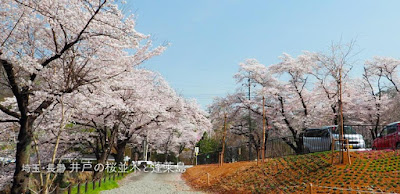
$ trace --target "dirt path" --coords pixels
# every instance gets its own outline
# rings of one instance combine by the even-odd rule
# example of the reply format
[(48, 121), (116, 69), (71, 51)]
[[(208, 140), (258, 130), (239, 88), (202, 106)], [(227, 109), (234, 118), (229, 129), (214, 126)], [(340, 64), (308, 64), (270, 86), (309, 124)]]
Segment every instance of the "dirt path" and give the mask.
[(164, 173), (160, 174), (154, 173), (148, 173), (141, 172), (137, 173), (133, 173), (129, 175), (124, 179), (119, 182), (120, 188), (100, 192), (103, 194), (122, 194), (139, 193), (150, 194), (154, 193), (159, 194), (169, 194), (192, 193), (203, 193), (196, 191), (192, 190), (184, 181), (181, 177), (181, 173)]

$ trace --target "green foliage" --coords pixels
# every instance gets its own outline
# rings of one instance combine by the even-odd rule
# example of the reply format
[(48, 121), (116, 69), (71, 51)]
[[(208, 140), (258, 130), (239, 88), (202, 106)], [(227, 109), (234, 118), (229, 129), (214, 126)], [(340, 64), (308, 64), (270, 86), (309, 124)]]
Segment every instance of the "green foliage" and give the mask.
[(73, 123), (69, 123), (65, 125), (65, 128), (69, 129), (67, 128), (73, 128), (75, 125)]
[(198, 147), (199, 147), (199, 152), (200, 154), (204, 153), (208, 153), (213, 152), (220, 150), (221, 144), (220, 142), (212, 138), (209, 138), (207, 133), (205, 131), (203, 135), (203, 136), (200, 141), (195, 145)]

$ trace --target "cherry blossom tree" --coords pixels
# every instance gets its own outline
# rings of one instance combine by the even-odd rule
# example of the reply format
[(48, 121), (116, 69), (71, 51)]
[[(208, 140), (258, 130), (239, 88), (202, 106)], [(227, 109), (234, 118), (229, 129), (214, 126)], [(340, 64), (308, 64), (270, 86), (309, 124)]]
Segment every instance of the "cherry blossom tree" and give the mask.
[(149, 126), (145, 129), (148, 130), (149, 128), (153, 129), (153, 133), (148, 133), (148, 139), (151, 146), (154, 149), (159, 153), (165, 153), (165, 159), (167, 160), (169, 154), (174, 153), (178, 155), (186, 148), (193, 149), (195, 144), (201, 139), (201, 135), (206, 131), (211, 131), (211, 124), (209, 120), (206, 116), (207, 114), (199, 107), (195, 101), (185, 100), (178, 96), (176, 103), (179, 105), (174, 106), (174, 111), (170, 114), (169, 118), (164, 119), (162, 123), (154, 125)]
[[(361, 107), (365, 107), (365, 113), (364, 117), (364, 122), (374, 126), (371, 130), (371, 135), (374, 140), (380, 132), (380, 126), (384, 123), (389, 123), (397, 120), (394, 109), (397, 100), (399, 95), (398, 84), (399, 84), (398, 73), (398, 69), (400, 64), (400, 60), (387, 57), (375, 57), (371, 60), (367, 60), (364, 66), (364, 70), (361, 83), (358, 88), (364, 90), (359, 93), (365, 95), (365, 104)], [(386, 112), (390, 112), (390, 114), (385, 114)]]
[[(203, 133), (209, 123), (195, 103), (191, 103), (178, 96), (165, 80), (157, 74), (143, 69), (131, 69), (100, 83), (96, 83), (89, 86), (82, 87), (81, 91), (70, 98), (68, 102), (69, 107), (73, 108), (74, 112), (72, 120), (77, 124), (94, 130), (90, 138), (83, 138), (81, 141), (86, 143), (95, 152), (98, 162), (104, 164), (114, 147), (116, 151), (114, 154), (116, 162), (122, 162), (124, 155), (125, 148), (128, 143), (139, 143), (134, 141), (133, 137), (142, 136), (138, 139), (150, 138), (154, 148), (166, 141), (166, 152), (171, 151), (175, 144), (179, 142), (197, 142), (185, 134), (188, 133)], [(199, 139), (201, 135), (192, 135)], [(95, 173), (95, 177), (101, 176), (99, 173)], [(169, 138), (164, 142), (164, 137)], [(151, 137), (155, 137), (154, 142)]]
[[(133, 65), (137, 65), (149, 58), (162, 52), (162, 47), (150, 51), (152, 42), (148, 41), (143, 46), (139, 43), (148, 40), (148, 36), (136, 32), (133, 17), (125, 17), (114, 1), (103, 0), (99, 1), (84, 1), (80, 0), (66, 1), (29, 1), (7, 0), (0, 4), (0, 26), (3, 30), (0, 34), (0, 63), (5, 73), (6, 79), (6, 84), (15, 98), (18, 109), (15, 111), (0, 105), (0, 110), (14, 118), (20, 126), (16, 154), (16, 165), (12, 189), (12, 193), (26, 193), (27, 179), (26, 173), (22, 171), (22, 166), (29, 163), (30, 148), (33, 140), (33, 126), (38, 117), (54, 102), (55, 96), (60, 96), (65, 93), (70, 93), (76, 90), (81, 86), (101, 81)], [(42, 99), (33, 103), (31, 98)]]
[(179, 156), (183, 152), (185, 148), (193, 149), (195, 145), (201, 138), (203, 133), (211, 130), (211, 124), (206, 114), (199, 106), (194, 100), (185, 100), (184, 106), (180, 116), (179, 125), (176, 135), (176, 141), (173, 141), (173, 146), (175, 147), (174, 152)]
[[(310, 93), (305, 86), (308, 84), (308, 74), (312, 68), (309, 62), (309, 58), (305, 55), (293, 59), (290, 55), (284, 54), (281, 58), (282, 62), (278, 64), (267, 67), (258, 63), (246, 63), (246, 65), (242, 65), (242, 71), (249, 72), (240, 74), (253, 76), (252, 79), (257, 81), (257, 82), (261, 88), (260, 94), (266, 96), (269, 101), (270, 106), (272, 106), (279, 112), (273, 125), (275, 127), (279, 128), (282, 134), (285, 134), (287, 130), (292, 138), (293, 137), (295, 144), (294, 144), (285, 137), (282, 139), (298, 153), (304, 152), (303, 151), (302, 139), (300, 133), (310, 125), (311, 110), (310, 112)], [(289, 76), (289, 81), (284, 81), (276, 78), (281, 75), (284, 76)], [(276, 75), (273, 77), (270, 75)]]
[[(122, 120), (122, 125), (118, 133), (115, 148), (117, 152), (114, 155), (117, 162), (122, 162), (126, 145), (132, 141), (132, 137), (139, 134), (143, 131), (149, 128), (149, 126), (157, 126), (167, 121), (177, 110), (176, 106), (177, 96), (173, 90), (161, 76), (155, 73), (143, 70), (137, 70), (131, 75), (126, 77), (123, 81), (119, 79), (119, 84), (121, 84), (126, 92), (121, 95), (126, 105), (129, 109), (129, 115)], [(156, 129), (152, 127), (152, 132), (156, 132)]]
[[(285, 53), (280, 57), (281, 62), (277, 64), (266, 66), (253, 59), (249, 59), (240, 64), (240, 71), (235, 76), (239, 83), (244, 80), (250, 80), (256, 84), (254, 95), (252, 100), (246, 100), (243, 91), (239, 92), (234, 95), (230, 95), (219, 101), (214, 101), (212, 115), (218, 115), (216, 110), (223, 104), (227, 104), (236, 113), (244, 109), (250, 109), (254, 115), (258, 116), (255, 123), (262, 121), (262, 96), (266, 97), (267, 115), (271, 126), (275, 135), (281, 138), (297, 153), (303, 153), (302, 132), (307, 128), (325, 125), (334, 124), (338, 122), (338, 90), (340, 81), (339, 76), (339, 71), (344, 72), (343, 81), (344, 94), (346, 97), (343, 102), (347, 108), (344, 112), (347, 121), (358, 120), (355, 117), (359, 108), (356, 107), (362, 102), (357, 101), (356, 89), (348, 82), (352, 82), (348, 75), (352, 67), (353, 47), (354, 43), (352, 42), (347, 45), (334, 44), (331, 48), (331, 53), (317, 53), (305, 51), (297, 57), (293, 57)], [(244, 118), (244, 112), (240, 116), (236, 116), (235, 124), (243, 131)], [(254, 144), (257, 145), (257, 140), (262, 138), (253, 138)], [(251, 135), (255, 137), (260, 137), (259, 132)], [(290, 140), (290, 136), (294, 141)]]
[[(132, 89), (125, 85), (127, 82), (123, 79), (129, 79), (126, 72), (117, 76), (110, 78), (103, 82), (90, 85), (81, 88), (80, 92), (76, 94), (67, 101), (69, 107), (75, 110), (72, 116), (73, 122), (85, 128), (88, 133), (91, 133), (90, 138), (81, 140), (92, 149), (95, 154), (98, 164), (105, 164), (110, 154), (118, 135), (119, 131), (123, 124), (122, 121), (130, 116), (130, 112), (135, 112), (126, 105), (129, 98), (125, 98), (125, 95)], [(103, 173), (94, 171), (94, 178), (99, 178)]]
[[(354, 51), (355, 41), (350, 41), (349, 43), (343, 44), (341, 42), (337, 43), (332, 43), (330, 47), (327, 52), (323, 52), (313, 53), (309, 52), (307, 53), (312, 59), (312, 63), (316, 64), (311, 72), (310, 72), (317, 81), (315, 83), (316, 87), (324, 97), (326, 103), (329, 103), (330, 109), (332, 113), (332, 122), (330, 123), (337, 125), (339, 122), (339, 89), (340, 81), (345, 91), (347, 87), (351, 87), (351, 79), (349, 75), (352, 69), (355, 62), (355, 57), (358, 53)], [(345, 112), (349, 109), (345, 109), (344, 112)], [(342, 75), (340, 79), (340, 74)]]
[[(12, 161), (15, 156), (14, 156), (16, 148), (17, 138), (17, 133), (18, 127), (17, 123), (11, 122), (4, 122), (0, 124), (0, 179), (0, 191), (4, 190), (10, 185), (15, 165)], [(0, 111), (0, 117), (4, 121), (15, 119)], [(8, 103), (2, 102), (3, 105)]]
[(400, 82), (399, 76), (400, 60), (398, 59), (393, 58), (389, 57), (375, 57), (371, 60), (367, 60), (365, 65), (366, 69), (370, 72), (371, 75), (379, 76), (386, 79), (387, 82), (393, 87), (396, 92), (400, 92), (399, 86)]

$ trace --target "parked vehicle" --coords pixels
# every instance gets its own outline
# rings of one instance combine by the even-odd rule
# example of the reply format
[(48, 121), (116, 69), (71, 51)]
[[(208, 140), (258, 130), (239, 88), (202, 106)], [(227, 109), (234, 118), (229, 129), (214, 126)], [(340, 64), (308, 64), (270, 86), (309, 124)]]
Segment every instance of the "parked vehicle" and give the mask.
[[(357, 132), (350, 126), (344, 126), (343, 132), (344, 134), (344, 139), (348, 139), (349, 143), (349, 148), (352, 149), (362, 149), (366, 148), (366, 146), (364, 138), (361, 134), (357, 134)], [(326, 126), (322, 128), (329, 128), (332, 133), (334, 139), (339, 139), (339, 129), (337, 125), (334, 125), (330, 126)], [(337, 141), (336, 143), (336, 147), (338, 150), (340, 142)]]
[(311, 129), (306, 129), (306, 130), (303, 135), (303, 140), (304, 150), (306, 153), (315, 152), (326, 151), (331, 149), (331, 141), (332, 143), (331, 137), (332, 137), (331, 133), (329, 129), (315, 128)]
[(384, 128), (380, 134), (378, 134), (378, 136), (373, 142), (373, 149), (400, 149), (400, 120), (399, 122), (395, 122), (388, 125), (384, 127)]
[[(304, 132), (303, 137), (303, 143), (305, 152), (314, 152), (327, 151), (333, 149), (331, 148), (332, 142), (332, 138), (339, 139), (339, 133), (337, 124), (332, 126), (326, 126), (319, 128), (308, 129)], [(349, 140), (349, 149), (360, 149), (365, 148), (365, 142), (363, 137), (361, 134), (357, 134), (354, 129), (350, 126), (344, 126), (344, 138)], [(339, 149), (340, 142), (337, 141), (335, 144), (335, 149)]]
[(135, 163), (138, 167), (142, 169), (147, 167), (153, 165), (153, 162), (151, 161), (133, 161), (133, 163)]

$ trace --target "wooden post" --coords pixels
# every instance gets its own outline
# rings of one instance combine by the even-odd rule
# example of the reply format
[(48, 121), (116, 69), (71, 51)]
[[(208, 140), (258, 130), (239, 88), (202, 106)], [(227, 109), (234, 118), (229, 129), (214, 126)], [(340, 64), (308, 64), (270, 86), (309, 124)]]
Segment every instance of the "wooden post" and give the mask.
[(57, 183), (55, 191), (55, 194), (59, 194), (60, 193), (59, 190), (60, 188), (59, 183)]
[(93, 190), (95, 190), (96, 186), (96, 180), (94, 178), (92, 181)]
[(265, 162), (265, 144), (266, 138), (265, 140), (266, 128), (266, 120), (265, 105), (265, 96), (263, 96), (263, 132), (262, 141), (263, 139), (262, 144), (262, 162)]
[(221, 152), (218, 153), (218, 158), (219, 166), (221, 166)]
[(333, 167), (334, 161), (334, 149), (336, 141), (334, 138), (332, 138), (332, 142), (331, 147), (332, 151), (331, 160), (331, 164)]
[(346, 139), (347, 149), (347, 156), (349, 165), (351, 165), (351, 161), (349, 151), (349, 141), (350, 140)]
[(260, 153), (258, 148), (256, 151), (256, 163), (257, 167), (260, 159), (259, 155), (260, 157)]
[(312, 183), (309, 183), (309, 194), (313, 194), (313, 188)]
[(68, 188), (68, 194), (71, 194), (72, 186), (72, 184), (70, 184)]
[(88, 191), (88, 180), (86, 180), (85, 187), (85, 193), (89, 192)]
[(345, 138), (344, 135), (344, 130), (343, 115), (343, 111), (342, 94), (342, 67), (340, 67), (339, 72), (339, 116), (340, 114), (339, 118), (340, 124), (339, 122), (340, 129), (339, 133), (340, 155), (340, 163), (343, 164), (344, 162), (344, 155), (343, 146), (344, 142), (343, 139)]
[(77, 190), (77, 194), (80, 194), (80, 188), (81, 184), (82, 183), (78, 182)]
[(224, 161), (224, 156), (225, 146), (225, 142), (227, 131), (227, 115), (225, 112), (224, 117), (224, 131), (222, 143), (221, 161), (219, 162), (221, 162), (221, 166), (223, 165)]
[(102, 178), (100, 177), (98, 181), (99, 185), (100, 188), (101, 186)]
[(115, 173), (113, 173), (113, 180), (115, 180)]
[(207, 185), (210, 186), (210, 175), (211, 174), (207, 173)]

